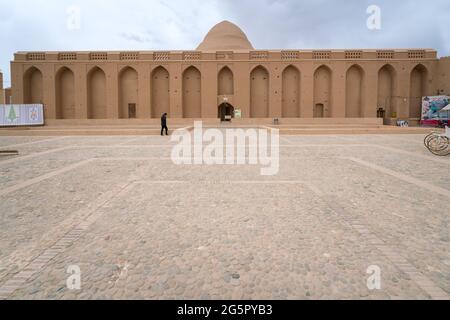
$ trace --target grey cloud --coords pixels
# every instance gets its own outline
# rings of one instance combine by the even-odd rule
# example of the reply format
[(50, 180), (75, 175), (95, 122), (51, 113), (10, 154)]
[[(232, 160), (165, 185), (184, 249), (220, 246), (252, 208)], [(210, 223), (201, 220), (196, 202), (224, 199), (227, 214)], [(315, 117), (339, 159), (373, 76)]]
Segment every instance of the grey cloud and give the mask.
[[(348, 48), (409, 47), (427, 47), (432, 46), (447, 54), (450, 31), (440, 22), (447, 19), (450, 13), (450, 3), (446, 0), (436, 0), (428, 1), (412, 0), (408, 1), (402, 0), (397, 1), (385, 0), (336, 0), (332, 1), (322, 0), (264, 0), (256, 2), (249, 0), (231, 0), (221, 2), (222, 9), (229, 14), (235, 22), (243, 27), (251, 39), (255, 47), (264, 48)], [(382, 29), (378, 31), (371, 31), (367, 29), (366, 24), (367, 17), (366, 8), (372, 4), (380, 6), (382, 15)]]
[[(211, 27), (222, 20), (229, 20), (241, 26), (256, 48), (278, 49), (291, 48), (301, 49), (320, 48), (382, 48), (427, 47), (437, 49), (440, 55), (450, 55), (450, 35), (448, 24), (450, 13), (450, 1), (446, 0), (339, 0), (131, 0), (125, 2), (117, 0), (18, 0), (14, 1), (0, 0), (0, 42), (2, 46), (0, 52), (0, 67), (5, 73), (5, 79), (9, 82), (9, 63), (15, 51), (25, 50), (112, 50), (193, 49), (198, 45)], [(70, 33), (66, 27), (66, 8), (72, 5), (79, 5), (82, 9), (82, 30)], [(379, 32), (366, 29), (366, 8), (372, 4), (380, 6), (382, 11), (382, 28)], [(35, 15), (38, 11), (46, 14)]]
[(141, 43), (147, 43), (151, 40), (148, 37), (141, 35), (133, 33), (123, 33), (119, 35), (121, 36), (120, 37), (126, 40)]

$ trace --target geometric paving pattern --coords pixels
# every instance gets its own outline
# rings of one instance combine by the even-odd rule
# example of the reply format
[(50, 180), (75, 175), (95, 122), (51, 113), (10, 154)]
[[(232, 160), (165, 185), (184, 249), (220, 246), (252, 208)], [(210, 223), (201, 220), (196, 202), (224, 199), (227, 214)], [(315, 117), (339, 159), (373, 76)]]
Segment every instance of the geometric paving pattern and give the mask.
[[(177, 166), (169, 159), (173, 143), (166, 137), (0, 137), (0, 148), (20, 150), (20, 156), (0, 158), (0, 221), (2, 228), (0, 239), (0, 299), (450, 299), (450, 238), (448, 206), (450, 195), (450, 157), (434, 157), (423, 147), (423, 135), (331, 135), (327, 136), (281, 136), (280, 141), (280, 173), (275, 176), (260, 176), (260, 167), (255, 165)], [(66, 283), (68, 278), (67, 267), (77, 265), (81, 271), (81, 290), (68, 290)], [(369, 290), (367, 268), (375, 265), (381, 269), (381, 290)]]

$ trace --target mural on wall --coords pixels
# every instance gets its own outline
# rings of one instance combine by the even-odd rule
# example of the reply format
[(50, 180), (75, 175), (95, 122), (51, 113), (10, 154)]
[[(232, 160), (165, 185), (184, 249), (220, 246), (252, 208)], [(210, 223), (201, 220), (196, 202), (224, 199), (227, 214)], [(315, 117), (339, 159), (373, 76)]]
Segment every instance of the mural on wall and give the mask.
[(439, 121), (443, 121), (448, 123), (449, 119), (449, 112), (446, 110), (449, 105), (450, 101), (450, 97), (446, 96), (428, 96), (422, 98), (422, 124), (429, 125), (434, 125), (439, 124)]

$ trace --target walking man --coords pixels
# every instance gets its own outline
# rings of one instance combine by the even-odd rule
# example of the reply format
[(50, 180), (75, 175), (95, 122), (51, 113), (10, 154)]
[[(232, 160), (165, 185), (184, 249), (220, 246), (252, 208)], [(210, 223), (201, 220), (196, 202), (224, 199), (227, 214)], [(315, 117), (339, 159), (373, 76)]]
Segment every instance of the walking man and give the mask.
[(167, 137), (168, 135), (167, 118), (167, 113), (164, 113), (161, 118), (161, 136), (165, 135), (163, 134), (164, 130), (165, 130)]

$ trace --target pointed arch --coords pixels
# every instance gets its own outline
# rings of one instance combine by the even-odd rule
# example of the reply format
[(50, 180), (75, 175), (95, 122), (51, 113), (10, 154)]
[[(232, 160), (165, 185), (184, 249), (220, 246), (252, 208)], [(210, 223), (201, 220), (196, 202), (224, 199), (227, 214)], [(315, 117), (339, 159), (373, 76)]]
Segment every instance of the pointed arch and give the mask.
[(56, 87), (56, 115), (57, 119), (76, 119), (75, 100), (75, 77), (73, 71), (69, 68), (64, 66), (60, 68), (56, 74), (55, 80), (56, 84), (55, 89)]
[(314, 117), (320, 118), (323, 117), (331, 117), (332, 115), (331, 93), (332, 87), (332, 71), (329, 67), (325, 65), (321, 65), (315, 70), (314, 77)]
[(161, 117), (163, 113), (167, 113), (170, 117), (170, 77), (169, 72), (163, 66), (159, 66), (153, 70), (151, 76), (151, 117), (156, 119)]
[(397, 117), (397, 109), (395, 101), (396, 83), (396, 78), (397, 76), (395, 68), (390, 64), (386, 64), (380, 68), (378, 72), (378, 90), (377, 107), (382, 108), (385, 112), (385, 118), (389, 119)]
[(364, 92), (365, 90), (364, 86), (365, 86), (364, 80), (365, 74), (363, 69), (359, 64), (354, 64), (347, 70), (346, 77), (346, 118), (359, 118), (363, 116)]
[(417, 64), (412, 70), (410, 76), (410, 95), (409, 118), (421, 118), (422, 108), (422, 98), (428, 94), (428, 81), (429, 73), (427, 68), (422, 64)]
[(133, 117), (131, 110), (134, 110), (134, 116), (137, 108), (138, 100), (138, 73), (133, 67), (127, 66), (122, 69), (119, 74), (119, 118), (125, 119)]
[(250, 77), (251, 86), (250, 87), (250, 118), (269, 118), (269, 73), (265, 67), (259, 65), (254, 68), (251, 72)]
[(36, 67), (32, 66), (24, 73), (23, 78), (23, 100), (25, 104), (43, 104), (43, 76), (41, 71)]
[(282, 118), (296, 118), (300, 117), (300, 71), (294, 65), (288, 65), (284, 70), (282, 74)]
[(107, 119), (107, 101), (106, 90), (107, 92), (106, 83), (106, 75), (104, 71), (100, 67), (95, 66), (88, 72), (87, 79), (88, 108), (88, 119)]
[(218, 75), (218, 95), (222, 96), (223, 95), (234, 95), (234, 77), (233, 73), (229, 67), (228, 66), (224, 66), (220, 71)]
[(202, 84), (201, 77), (201, 73), (195, 66), (189, 66), (183, 73), (182, 85), (183, 91), (183, 118), (201, 118), (202, 114), (201, 95)]

